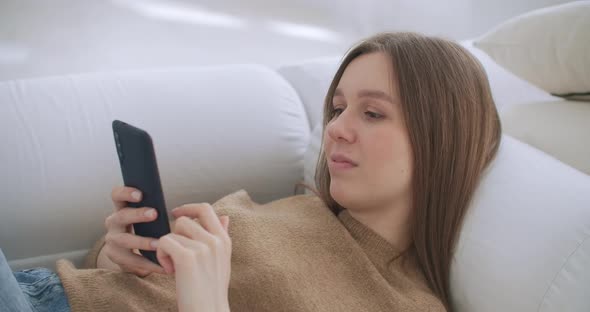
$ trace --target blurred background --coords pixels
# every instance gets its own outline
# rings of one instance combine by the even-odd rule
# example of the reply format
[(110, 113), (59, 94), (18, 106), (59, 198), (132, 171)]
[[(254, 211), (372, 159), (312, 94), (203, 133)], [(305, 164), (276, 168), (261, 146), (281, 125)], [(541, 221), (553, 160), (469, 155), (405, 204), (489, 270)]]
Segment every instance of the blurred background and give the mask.
[(273, 67), (305, 59), (341, 55), (356, 41), (375, 32), (409, 30), (460, 40), (475, 38), (509, 18), (534, 9), (570, 1), (556, 0), (451, 0), (446, 1), (424, 0), (297, 0), (283, 1), (261, 0), (75, 0), (0, 0), (0, 80), (7, 80), (76, 73), (161, 67), (243, 63), (262, 63)]

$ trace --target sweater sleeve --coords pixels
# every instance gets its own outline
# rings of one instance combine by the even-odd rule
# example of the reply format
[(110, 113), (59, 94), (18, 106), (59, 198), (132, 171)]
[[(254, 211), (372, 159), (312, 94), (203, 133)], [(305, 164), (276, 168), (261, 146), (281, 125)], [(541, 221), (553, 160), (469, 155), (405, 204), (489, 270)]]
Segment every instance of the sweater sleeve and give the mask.
[(89, 251), (87, 255), (85, 257), (83, 264), (83, 268), (86, 269), (96, 269), (97, 267), (97, 261), (99, 253), (104, 245), (105, 243), (105, 236), (103, 235), (94, 245)]

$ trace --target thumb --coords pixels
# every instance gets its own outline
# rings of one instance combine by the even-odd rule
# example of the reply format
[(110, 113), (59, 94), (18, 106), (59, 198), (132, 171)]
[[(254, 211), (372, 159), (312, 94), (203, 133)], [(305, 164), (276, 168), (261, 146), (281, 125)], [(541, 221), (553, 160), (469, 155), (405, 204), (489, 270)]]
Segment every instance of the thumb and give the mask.
[(229, 222), (229, 216), (221, 216), (220, 219), (220, 221), (225, 231), (228, 232)]

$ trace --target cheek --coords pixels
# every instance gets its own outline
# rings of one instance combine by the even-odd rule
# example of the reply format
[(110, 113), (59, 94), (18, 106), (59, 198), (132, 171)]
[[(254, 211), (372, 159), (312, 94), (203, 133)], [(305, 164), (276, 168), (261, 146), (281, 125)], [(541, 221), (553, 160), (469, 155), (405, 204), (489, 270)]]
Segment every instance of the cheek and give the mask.
[(327, 131), (324, 131), (322, 138), (324, 149), (331, 145), (331, 141), (330, 139)]
[(368, 161), (371, 165), (373, 169), (383, 172), (393, 172), (397, 175), (402, 174), (406, 177), (411, 172), (412, 166), (412, 153), (407, 135), (401, 131), (388, 129), (373, 135), (370, 146), (368, 148)]
[(325, 155), (326, 159), (328, 156), (332, 148), (332, 143), (330, 139), (326, 136), (324, 136), (323, 141), (323, 142), (321, 145), (321, 151), (323, 151)]

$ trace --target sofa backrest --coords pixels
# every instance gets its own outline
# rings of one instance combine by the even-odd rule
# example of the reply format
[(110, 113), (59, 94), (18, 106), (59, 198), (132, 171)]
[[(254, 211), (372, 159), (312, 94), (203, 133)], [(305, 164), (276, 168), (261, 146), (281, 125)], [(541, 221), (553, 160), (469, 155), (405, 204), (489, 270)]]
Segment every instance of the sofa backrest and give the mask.
[(77, 261), (103, 232), (104, 218), (113, 211), (110, 195), (113, 186), (123, 185), (110, 122), (119, 119), (149, 131), (154, 141), (166, 202), (169, 209), (188, 202), (213, 202), (224, 195), (242, 188), (246, 189), (255, 201), (264, 202), (293, 194), (296, 183), (302, 179), (303, 158), (310, 131), (306, 112), (293, 88), (277, 73), (265, 67), (254, 65), (226, 66), (77, 75), (0, 83), (1, 146), (0, 169), (0, 245), (14, 269), (39, 265), (52, 267), (55, 259), (65, 257)]
[(511, 311), (531, 312), (590, 311), (590, 229), (590, 176), (570, 167), (542, 152), (509, 136), (504, 136), (496, 158), (482, 178), (469, 209), (461, 232), (451, 269), (451, 291), (457, 311), (476, 311), (480, 312)]

